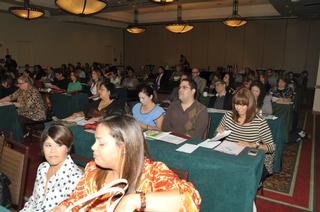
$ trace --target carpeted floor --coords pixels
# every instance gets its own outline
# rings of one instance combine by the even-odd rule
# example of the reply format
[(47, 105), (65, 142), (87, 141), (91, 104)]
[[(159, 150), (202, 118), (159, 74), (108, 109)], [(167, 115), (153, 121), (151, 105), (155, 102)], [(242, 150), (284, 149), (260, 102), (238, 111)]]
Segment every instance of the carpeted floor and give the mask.
[(320, 115), (316, 116), (309, 112), (305, 122), (305, 129), (309, 135), (307, 139), (300, 143), (286, 144), (284, 148), (282, 169), (281, 173), (276, 174), (265, 182), (263, 194), (259, 191), (258, 193), (256, 202), (258, 211), (281, 211), (285, 212), (304, 211), (319, 211), (319, 197), (315, 195), (320, 192), (319, 185), (317, 187), (316, 181), (319, 177), (319, 144), (317, 144), (320, 136)]

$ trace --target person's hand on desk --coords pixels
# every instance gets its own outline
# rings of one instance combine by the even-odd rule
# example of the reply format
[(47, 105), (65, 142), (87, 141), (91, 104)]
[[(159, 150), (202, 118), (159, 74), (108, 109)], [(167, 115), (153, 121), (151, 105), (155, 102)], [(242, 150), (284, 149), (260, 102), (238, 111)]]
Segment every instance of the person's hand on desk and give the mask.
[(20, 106), (21, 108), (21, 104), (17, 102), (12, 103), (16, 106), (15, 107), (19, 108)]
[(217, 128), (216, 131), (217, 133), (221, 133), (224, 132), (224, 127), (221, 126)]
[(254, 148), (256, 148), (257, 145), (255, 143), (251, 143), (244, 141), (240, 141), (239, 140), (238, 145), (245, 147)]

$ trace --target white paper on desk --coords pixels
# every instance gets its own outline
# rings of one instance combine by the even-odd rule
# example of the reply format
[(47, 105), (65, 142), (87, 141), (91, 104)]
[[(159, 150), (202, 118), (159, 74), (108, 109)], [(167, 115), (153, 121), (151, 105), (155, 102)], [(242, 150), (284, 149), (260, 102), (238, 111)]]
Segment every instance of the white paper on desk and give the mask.
[(230, 136), (231, 130), (225, 130), (221, 133), (217, 133), (216, 136), (208, 140), (213, 141), (218, 141), (225, 137), (227, 137), (229, 134)]
[(170, 143), (177, 144), (177, 145), (182, 143), (186, 141), (187, 139), (180, 137), (167, 133), (162, 133), (159, 135), (154, 137), (155, 139), (163, 141)]
[(95, 130), (89, 129), (85, 129), (87, 130), (83, 130), (89, 133), (91, 133), (95, 134)]
[(175, 150), (178, 151), (187, 153), (191, 153), (198, 148), (198, 145), (190, 144), (187, 143), (183, 145), (177, 149)]
[(229, 111), (227, 110), (218, 109), (212, 108), (207, 108), (207, 112), (210, 113), (225, 113)]
[(236, 142), (224, 141), (222, 143), (215, 148), (214, 149), (214, 150), (228, 154), (237, 155), (241, 154), (240, 153), (245, 147), (238, 145)]
[(211, 141), (211, 139), (207, 139), (204, 141), (197, 145), (205, 148), (207, 148), (211, 149), (217, 146), (222, 142), (218, 141)]
[(11, 102), (2, 102), (1, 104), (0, 102), (0, 106), (6, 106), (14, 104)]

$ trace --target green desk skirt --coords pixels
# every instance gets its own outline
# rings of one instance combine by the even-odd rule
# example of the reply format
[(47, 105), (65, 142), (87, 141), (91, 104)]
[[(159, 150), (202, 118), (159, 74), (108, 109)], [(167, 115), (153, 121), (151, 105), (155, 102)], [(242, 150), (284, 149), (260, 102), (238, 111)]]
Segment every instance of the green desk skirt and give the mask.
[(15, 141), (20, 143), (23, 142), (23, 132), (21, 124), (18, 117), (18, 114), (14, 105), (8, 105), (6, 106), (0, 106), (0, 130), (2, 130), (7, 134), (12, 133), (13, 137)]
[[(267, 121), (272, 133), (273, 140), (276, 146), (276, 151), (274, 164), (273, 169), (273, 171), (277, 173), (281, 171), (281, 164), (283, 147), (285, 140), (285, 126), (284, 121), (282, 116), (281, 116), (274, 120), (268, 119)], [(210, 120), (208, 137), (210, 138), (214, 137), (217, 128), (224, 114), (225, 113), (209, 113)]]
[[(259, 151), (258, 156), (248, 156), (248, 149), (246, 149), (238, 156), (229, 155), (200, 147), (191, 154), (188, 154), (175, 151), (179, 146), (155, 140), (147, 140), (148, 148), (152, 158), (157, 161), (162, 161), (170, 167), (189, 171), (189, 181), (192, 182), (199, 192), (202, 198), (201, 207), (201, 211), (206, 211), (225, 212), (232, 211), (245, 212), (252, 211), (253, 202), (255, 197), (259, 181), (261, 177), (263, 167), (264, 155), (263, 151)], [(70, 127), (74, 135), (74, 150), (76, 154), (92, 159), (92, 152), (91, 147), (94, 141), (94, 134), (83, 131), (83, 127), (77, 126)], [(192, 140), (188, 143), (198, 144), (200, 140)]]
[(55, 116), (61, 119), (65, 118), (71, 115), (76, 112), (84, 111), (84, 110), (87, 106), (89, 104), (88, 99), (88, 95), (85, 93), (76, 93), (71, 95), (69, 94), (52, 94), (51, 93), (50, 98), (52, 105), (52, 110)]
[(289, 142), (289, 135), (292, 129), (293, 121), (293, 104), (284, 104), (272, 103), (272, 106), (273, 114), (279, 117), (282, 117), (284, 122), (283, 123), (282, 129), (284, 132), (284, 141), (285, 143)]

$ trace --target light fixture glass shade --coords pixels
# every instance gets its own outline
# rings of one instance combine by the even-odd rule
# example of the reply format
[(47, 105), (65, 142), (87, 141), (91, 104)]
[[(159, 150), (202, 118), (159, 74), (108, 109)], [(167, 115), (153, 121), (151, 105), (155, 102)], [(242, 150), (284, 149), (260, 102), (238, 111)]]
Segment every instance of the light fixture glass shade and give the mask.
[(38, 8), (34, 8), (29, 6), (25, 7), (10, 7), (9, 10), (12, 14), (20, 18), (21, 18), (28, 20), (33, 20), (39, 18), (45, 14), (44, 10)]
[(145, 32), (146, 30), (145, 28), (140, 26), (134, 25), (130, 26), (128, 26), (126, 30), (130, 33), (137, 34)]
[(239, 27), (244, 25), (248, 22), (246, 20), (240, 17), (230, 17), (223, 21), (224, 24), (230, 27)]
[(193, 29), (194, 27), (191, 25), (180, 23), (176, 23), (178, 24), (171, 24), (166, 26), (165, 28), (169, 31), (175, 33), (184, 33), (189, 31)]
[(160, 3), (171, 3), (175, 1), (176, 0), (152, 0), (153, 2)]
[(69, 13), (77, 15), (88, 15), (97, 13), (104, 9), (107, 5), (107, 1), (105, 0), (55, 0), (56, 5), (60, 7), (63, 10)]
[(238, 0), (233, 0), (233, 4), (232, 7), (233, 7), (232, 11), (232, 15), (223, 21), (224, 24), (230, 27), (239, 27), (244, 25), (248, 22), (238, 14)]

